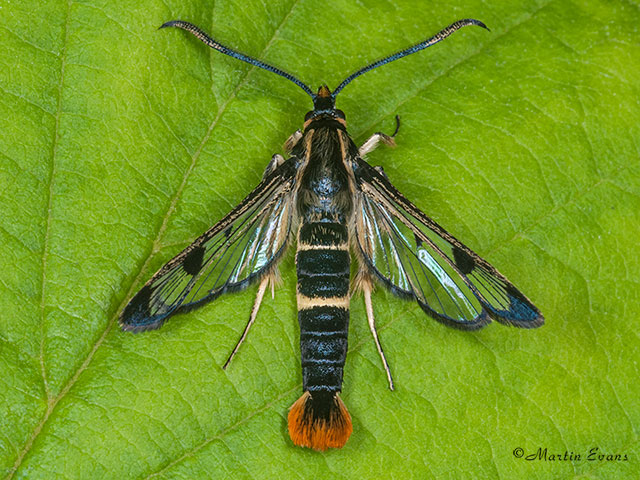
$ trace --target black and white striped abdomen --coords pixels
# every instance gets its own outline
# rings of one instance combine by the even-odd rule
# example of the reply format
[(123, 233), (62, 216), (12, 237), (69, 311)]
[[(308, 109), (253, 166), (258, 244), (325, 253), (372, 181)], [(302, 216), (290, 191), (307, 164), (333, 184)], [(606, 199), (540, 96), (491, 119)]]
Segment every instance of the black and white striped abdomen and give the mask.
[(344, 363), (346, 358), (349, 315), (349, 295), (350, 257), (348, 247), (348, 231), (346, 226), (338, 222), (320, 222), (302, 223), (298, 236), (298, 248), (296, 260), (298, 283), (297, 291), (303, 383), (303, 390), (312, 392), (316, 391), (336, 392), (341, 390)]

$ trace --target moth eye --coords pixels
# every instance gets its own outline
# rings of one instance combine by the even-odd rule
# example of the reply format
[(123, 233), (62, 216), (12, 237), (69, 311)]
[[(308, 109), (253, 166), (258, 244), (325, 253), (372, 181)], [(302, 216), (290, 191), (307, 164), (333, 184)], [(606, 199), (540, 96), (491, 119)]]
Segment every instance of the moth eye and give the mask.
[(335, 112), (336, 117), (341, 119), (345, 119), (345, 115), (343, 111), (338, 109), (336, 109)]

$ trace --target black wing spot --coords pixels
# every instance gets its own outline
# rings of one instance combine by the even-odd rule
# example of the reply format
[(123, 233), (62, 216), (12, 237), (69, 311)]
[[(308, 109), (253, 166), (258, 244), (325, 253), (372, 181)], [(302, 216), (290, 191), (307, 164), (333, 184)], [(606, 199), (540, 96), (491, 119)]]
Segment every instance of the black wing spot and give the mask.
[(201, 270), (204, 256), (205, 248), (201, 246), (198, 246), (190, 251), (185, 257), (182, 266), (185, 272), (191, 275), (195, 275)]
[(464, 274), (468, 274), (472, 272), (475, 267), (475, 261), (472, 256), (458, 247), (459, 246), (454, 246), (453, 249), (454, 262), (455, 262), (457, 268)]

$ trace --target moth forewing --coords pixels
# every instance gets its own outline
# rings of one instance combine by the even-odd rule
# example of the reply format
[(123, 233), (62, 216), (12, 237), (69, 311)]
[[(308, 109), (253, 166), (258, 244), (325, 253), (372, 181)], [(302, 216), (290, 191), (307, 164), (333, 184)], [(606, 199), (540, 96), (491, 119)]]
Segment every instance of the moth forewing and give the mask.
[(119, 316), (122, 329), (136, 332), (158, 328), (173, 314), (197, 307), (216, 298), (224, 292), (242, 290), (271, 271), (286, 249), (291, 223), (292, 188), (295, 174), (290, 162), (281, 165), (261, 182), (247, 197), (226, 216), (160, 269), (131, 300)]
[[(543, 323), (543, 318), (538, 309), (501, 274), (491, 265), (459, 241), (427, 216), (395, 189), (386, 177), (380, 174), (362, 160), (358, 171), (358, 178), (364, 197), (372, 199), (373, 203), (370, 210), (382, 211), (391, 224), (403, 225), (412, 231), (416, 238), (415, 243), (405, 242), (409, 248), (415, 251), (429, 249), (431, 258), (442, 260), (441, 267), (447, 267), (456, 274), (448, 273), (449, 279), (460, 278), (474, 295), (463, 294), (472, 304), (476, 298), (482, 306), (482, 312), (478, 311), (478, 317), (471, 321), (461, 322), (448, 312), (428, 311), (433, 310), (432, 306), (427, 305), (427, 313), (435, 313), (434, 317), (457, 328), (474, 329), (486, 325), (489, 316), (505, 324), (528, 328), (536, 327)], [(375, 258), (364, 256), (376, 273), (394, 286), (402, 289), (401, 285), (395, 284), (377, 269)], [(414, 293), (419, 301), (414, 282), (410, 282)], [(446, 282), (440, 282), (444, 287)], [(462, 293), (460, 289), (455, 293)]]

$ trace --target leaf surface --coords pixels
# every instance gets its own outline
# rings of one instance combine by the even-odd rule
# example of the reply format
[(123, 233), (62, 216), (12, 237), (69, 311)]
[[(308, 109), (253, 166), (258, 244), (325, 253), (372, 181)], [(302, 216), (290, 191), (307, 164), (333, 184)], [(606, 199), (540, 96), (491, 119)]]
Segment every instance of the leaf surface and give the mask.
[[(294, 0), (199, 3), (78, 1), (6, 2), (0, 6), (0, 228), (2, 279), (0, 283), (0, 474), (7, 478), (569, 478), (633, 478), (638, 469), (640, 268), (640, 92), (638, 42), (640, 5), (630, 0), (601, 1), (467, 2), (427, 6), (409, 1), (318, 2)], [(301, 391), (293, 255), (282, 261), (283, 285), (264, 304), (247, 341), (227, 372), (220, 368), (243, 328), (256, 290), (224, 296), (198, 311), (175, 317), (159, 331), (136, 335), (120, 332), (116, 315), (153, 272), (232, 208), (259, 180), (265, 165), (311, 108), (309, 100), (294, 84), (212, 51), (179, 30), (156, 31), (168, 19), (190, 20), (224, 43), (292, 72), (315, 88), (326, 81), (331, 87), (365, 63), (426, 38), (455, 19), (481, 18), (493, 31), (467, 28), (432, 48), (369, 73), (347, 87), (337, 101), (358, 144), (377, 131), (392, 131), (396, 113), (403, 119), (396, 149), (380, 148), (369, 157), (419, 207), (507, 275), (545, 314), (546, 326), (529, 332), (495, 325), (474, 333), (451, 330), (427, 318), (419, 307), (378, 290), (373, 297), (379, 330), (398, 390), (390, 392), (365, 320), (362, 299), (353, 299), (343, 397), (354, 420), (354, 433), (344, 449), (322, 454), (292, 447), (286, 431), (286, 413)], [(547, 447), (547, 455), (575, 454), (568, 461), (514, 458), (518, 446), (528, 455)], [(598, 457), (598, 453), (622, 456), (620, 461)]]

